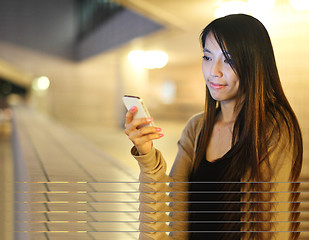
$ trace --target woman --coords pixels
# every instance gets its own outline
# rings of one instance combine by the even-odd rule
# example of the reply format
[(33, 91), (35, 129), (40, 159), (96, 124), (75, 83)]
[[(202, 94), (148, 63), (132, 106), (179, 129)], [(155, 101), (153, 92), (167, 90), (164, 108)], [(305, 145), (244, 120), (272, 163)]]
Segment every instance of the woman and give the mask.
[[(126, 115), (125, 132), (134, 144), (132, 151), (141, 168), (140, 181), (141, 239), (290, 239), (297, 239), (297, 212), (298, 186), (297, 182), (302, 166), (302, 140), (301, 133), (296, 117), (285, 96), (280, 82), (270, 38), (264, 26), (255, 18), (242, 14), (235, 14), (214, 20), (202, 32), (200, 37), (203, 50), (202, 69), (207, 87), (206, 92), (205, 113), (194, 116), (188, 123), (178, 143), (179, 151), (169, 176), (165, 175), (166, 164), (162, 154), (153, 147), (152, 141), (164, 137), (159, 127), (141, 127), (153, 119), (132, 119), (137, 109), (133, 107)], [(171, 232), (168, 237), (163, 231)], [(171, 182), (169, 187), (163, 182)], [(169, 207), (165, 202), (170, 202)], [(170, 192), (169, 196), (164, 192)]]

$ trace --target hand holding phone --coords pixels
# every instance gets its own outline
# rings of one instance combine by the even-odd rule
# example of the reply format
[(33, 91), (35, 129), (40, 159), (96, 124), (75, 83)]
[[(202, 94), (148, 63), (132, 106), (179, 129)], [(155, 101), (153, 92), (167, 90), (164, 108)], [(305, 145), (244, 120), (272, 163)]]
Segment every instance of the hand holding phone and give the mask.
[[(161, 132), (161, 128), (156, 127), (155, 128), (150, 115), (142, 99), (136, 96), (130, 96), (126, 95), (123, 97), (123, 101), (128, 111), (126, 115), (125, 133), (134, 144), (139, 155), (144, 155), (149, 153), (152, 149), (153, 145), (152, 141), (160, 138), (164, 136)], [(132, 108), (136, 107), (137, 109)]]
[[(137, 111), (135, 114), (133, 119), (144, 118), (151, 118), (151, 117), (147, 108), (143, 101), (140, 97), (136, 96), (125, 95), (123, 98), (123, 101), (128, 111), (129, 110), (133, 107), (137, 107)], [(154, 124), (152, 121), (151, 123), (146, 126), (154, 126)]]

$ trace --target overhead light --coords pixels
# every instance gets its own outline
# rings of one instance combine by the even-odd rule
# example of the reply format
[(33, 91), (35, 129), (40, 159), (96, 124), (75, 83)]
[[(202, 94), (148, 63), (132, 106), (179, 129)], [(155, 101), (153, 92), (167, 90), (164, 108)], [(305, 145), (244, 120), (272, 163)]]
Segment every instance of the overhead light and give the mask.
[(218, 18), (228, 15), (241, 13), (251, 15), (255, 17), (261, 21), (266, 27), (268, 24), (268, 20), (271, 12), (274, 7), (275, 3), (275, 0), (248, 0), (247, 2), (241, 1), (230, 1), (224, 2), (220, 4), (218, 9), (216, 9), (215, 13), (215, 17)]
[(129, 61), (133, 66), (146, 68), (149, 69), (161, 68), (165, 66), (166, 65), (168, 61), (168, 54), (162, 51), (148, 51), (138, 50), (134, 50), (129, 53), (128, 57)]
[(34, 80), (32, 85), (34, 89), (35, 90), (44, 91), (48, 89), (50, 85), (50, 81), (46, 76), (43, 76), (39, 77), (35, 79)]
[(177, 87), (174, 81), (169, 80), (165, 80), (162, 85), (161, 96), (161, 101), (165, 104), (172, 104), (175, 100), (177, 91)]
[(299, 11), (302, 11), (309, 10), (309, 1), (307, 0), (290, 0), (290, 4), (291, 4), (293, 8)]
[(144, 51), (140, 50), (134, 50), (129, 53), (128, 58), (129, 62), (134, 66), (138, 67), (143, 66), (144, 56)]
[(250, 14), (249, 4), (247, 2), (239, 1), (229, 1), (221, 4), (220, 3), (220, 7), (216, 9), (215, 13), (215, 17), (218, 18), (223, 17), (230, 14), (237, 14), (239, 13)]
[(267, 14), (271, 12), (274, 7), (275, 3), (276, 0), (248, 0), (249, 7), (253, 15), (261, 16)]

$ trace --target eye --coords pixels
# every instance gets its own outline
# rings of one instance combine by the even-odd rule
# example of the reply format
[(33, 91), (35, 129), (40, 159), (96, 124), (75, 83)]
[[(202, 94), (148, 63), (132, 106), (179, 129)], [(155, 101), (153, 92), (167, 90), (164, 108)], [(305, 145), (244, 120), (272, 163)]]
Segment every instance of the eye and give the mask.
[(210, 61), (211, 60), (210, 57), (206, 56), (203, 56), (203, 59), (207, 61)]
[(228, 58), (224, 59), (224, 62), (231, 65), (232, 63), (233, 65), (233, 60), (231, 58)]

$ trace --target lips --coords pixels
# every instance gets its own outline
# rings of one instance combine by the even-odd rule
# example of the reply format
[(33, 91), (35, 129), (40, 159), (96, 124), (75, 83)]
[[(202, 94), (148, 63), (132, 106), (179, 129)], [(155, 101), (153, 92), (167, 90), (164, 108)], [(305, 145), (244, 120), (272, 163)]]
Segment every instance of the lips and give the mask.
[(213, 88), (219, 90), (217, 89), (221, 89), (225, 87), (227, 85), (225, 84), (221, 84), (210, 82), (210, 86)]

